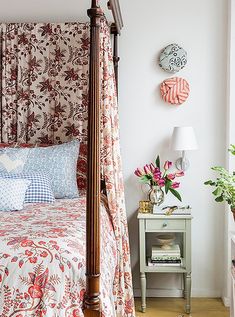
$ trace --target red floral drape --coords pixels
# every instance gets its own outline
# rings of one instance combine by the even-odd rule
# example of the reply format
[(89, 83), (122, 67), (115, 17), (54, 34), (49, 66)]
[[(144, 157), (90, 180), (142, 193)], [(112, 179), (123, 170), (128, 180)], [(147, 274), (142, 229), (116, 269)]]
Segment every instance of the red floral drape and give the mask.
[[(81, 151), (79, 159), (79, 188), (85, 188), (86, 162), (87, 125), (88, 88), (89, 50), (89, 37), (90, 29), (88, 23), (23, 23), (21, 24), (0, 24), (1, 38), (1, 71), (2, 77), (1, 84), (2, 96), (0, 100), (1, 112), (1, 129), (0, 134), (1, 142), (40, 143), (54, 144), (68, 141), (77, 137), (81, 143)], [(119, 258), (114, 284), (114, 294), (116, 305), (117, 317), (134, 316), (133, 298), (131, 276), (127, 223), (124, 199), (124, 192), (120, 153), (118, 112), (109, 28), (104, 20), (101, 32), (101, 64), (102, 86), (101, 93), (102, 125), (102, 171), (105, 178), (110, 211), (116, 236)]]

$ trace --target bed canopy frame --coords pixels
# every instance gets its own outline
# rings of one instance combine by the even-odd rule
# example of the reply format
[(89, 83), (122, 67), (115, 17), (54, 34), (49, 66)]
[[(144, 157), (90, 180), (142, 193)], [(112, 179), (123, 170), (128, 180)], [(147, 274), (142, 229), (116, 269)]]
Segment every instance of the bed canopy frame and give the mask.
[[(101, 135), (100, 130), (100, 58), (100, 23), (103, 13), (99, 5), (99, 0), (91, 0), (91, 7), (87, 12), (90, 19), (90, 59), (89, 82), (89, 95), (88, 118), (88, 155), (87, 194), (86, 249), (86, 275), (87, 279), (86, 286), (85, 309), (84, 313), (86, 317), (101, 317), (100, 306), (100, 219), (101, 186), (100, 167), (100, 139)], [(111, 32), (114, 36), (114, 47), (113, 57), (115, 73), (117, 83), (118, 75), (118, 64), (119, 60), (118, 53), (118, 37), (123, 26), (123, 23), (119, 0), (108, 0), (108, 7), (111, 11), (115, 22), (111, 25)]]

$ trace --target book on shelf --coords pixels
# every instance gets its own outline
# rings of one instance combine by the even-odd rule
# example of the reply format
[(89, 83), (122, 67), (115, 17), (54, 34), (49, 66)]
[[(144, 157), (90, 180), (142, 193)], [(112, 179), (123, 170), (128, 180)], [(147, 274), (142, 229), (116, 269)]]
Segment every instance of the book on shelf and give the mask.
[(154, 261), (170, 261), (179, 260), (181, 258), (180, 254), (176, 256), (151, 256), (151, 260)]
[(179, 263), (181, 262), (181, 258), (167, 259), (161, 258), (163, 259), (155, 259), (151, 258), (151, 262), (154, 263)]
[(165, 266), (172, 267), (180, 267), (182, 265), (182, 261), (181, 260), (177, 262), (154, 262), (150, 259), (152, 258), (148, 258), (147, 265), (151, 267), (161, 267)]
[(174, 245), (170, 245), (167, 249), (165, 249), (158, 245), (152, 245), (152, 252), (161, 253), (169, 253), (180, 252), (180, 248), (178, 244), (172, 244)]
[(181, 254), (179, 245), (175, 244), (177, 245), (173, 245), (168, 249), (162, 249), (161, 247), (153, 245), (152, 248), (152, 259), (165, 258), (170, 258), (174, 259), (176, 258), (180, 258)]
[(181, 254), (179, 253), (175, 253), (177, 254), (152, 254), (152, 258), (177, 258), (181, 256)]

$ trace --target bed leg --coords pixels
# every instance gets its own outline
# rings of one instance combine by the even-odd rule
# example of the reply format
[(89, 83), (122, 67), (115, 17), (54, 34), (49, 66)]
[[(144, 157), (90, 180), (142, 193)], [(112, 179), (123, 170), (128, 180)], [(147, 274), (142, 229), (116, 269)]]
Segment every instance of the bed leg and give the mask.
[(91, 309), (86, 309), (84, 312), (84, 316), (87, 317), (101, 317), (101, 313), (99, 311), (89, 310)]
[(99, 317), (101, 316), (100, 307), (100, 299), (99, 294), (100, 296), (99, 289), (99, 282), (100, 274), (87, 275), (87, 293), (85, 297), (85, 308), (84, 313), (85, 317)]

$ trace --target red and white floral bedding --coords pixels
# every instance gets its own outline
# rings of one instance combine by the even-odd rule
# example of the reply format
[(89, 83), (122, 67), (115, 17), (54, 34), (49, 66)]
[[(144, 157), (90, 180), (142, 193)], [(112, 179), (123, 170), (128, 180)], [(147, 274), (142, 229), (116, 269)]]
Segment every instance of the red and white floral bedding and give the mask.
[[(85, 197), (77, 199), (67, 200), (57, 200), (54, 205), (36, 204), (28, 204), (23, 211), (11, 212), (0, 212), (0, 317), (83, 317), (82, 307), (85, 289)], [(107, 212), (103, 206), (101, 212), (101, 295), (103, 316), (108, 317), (115, 316), (113, 300), (113, 282), (117, 261), (115, 235)]]

